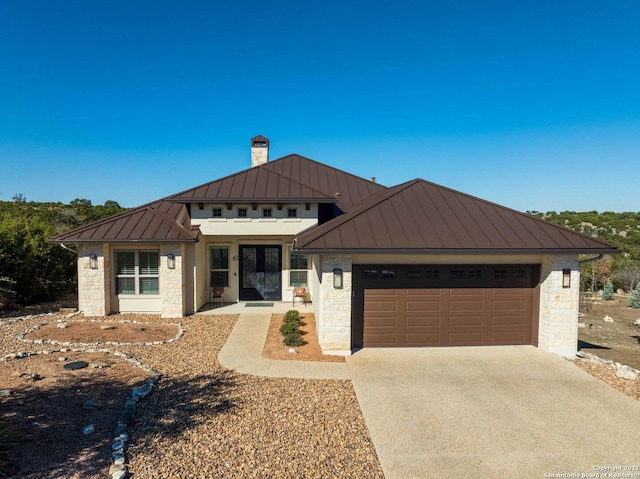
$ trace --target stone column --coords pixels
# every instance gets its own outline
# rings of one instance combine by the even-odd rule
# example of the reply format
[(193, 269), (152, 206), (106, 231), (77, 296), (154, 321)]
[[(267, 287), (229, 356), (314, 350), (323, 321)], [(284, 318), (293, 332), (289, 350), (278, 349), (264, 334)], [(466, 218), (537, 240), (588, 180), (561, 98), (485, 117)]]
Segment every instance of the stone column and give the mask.
[[(172, 318), (184, 316), (185, 310), (185, 292), (183, 250), (181, 244), (162, 244), (160, 250), (160, 272), (159, 276), (160, 282), (161, 306), (161, 316), (165, 318)], [(169, 268), (169, 255), (174, 255), (174, 268)]]
[[(82, 297), (81, 302), (85, 316), (104, 316), (110, 313), (110, 286), (111, 288), (110, 275), (109, 246), (105, 244), (85, 244), (80, 246), (80, 250), (78, 259), (79, 265), (78, 272), (82, 277), (79, 282), (82, 286), (82, 290), (78, 292)], [(95, 254), (95, 262), (90, 258)]]
[[(566, 357), (573, 357), (577, 351), (578, 331), (579, 286), (580, 280), (578, 257), (573, 255), (555, 256), (545, 255), (542, 262), (541, 273), (540, 298), (539, 333), (539, 341), (538, 345), (541, 349), (559, 354)], [(571, 288), (563, 288), (562, 283), (563, 269), (571, 269)]]
[[(351, 312), (352, 290), (352, 263), (351, 256), (345, 255), (323, 255), (321, 260), (322, 268), (320, 291), (320, 312), (318, 320), (318, 335), (321, 348), (324, 354), (345, 355), (351, 355)], [(337, 289), (333, 288), (333, 275), (336, 268), (343, 270), (343, 289)]]

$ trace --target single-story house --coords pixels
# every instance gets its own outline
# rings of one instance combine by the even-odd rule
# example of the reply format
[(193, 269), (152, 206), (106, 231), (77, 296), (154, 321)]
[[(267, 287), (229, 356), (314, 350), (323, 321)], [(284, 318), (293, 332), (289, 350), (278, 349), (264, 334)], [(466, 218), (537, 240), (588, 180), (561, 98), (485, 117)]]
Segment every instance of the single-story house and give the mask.
[(532, 345), (564, 355), (574, 355), (577, 347), (580, 254), (613, 254), (619, 251), (612, 244), (419, 178), (390, 188), (296, 154), (269, 161), (269, 139), (259, 136), (251, 139), (251, 168), (233, 174), (58, 235), (51, 241), (79, 245), (78, 274), (79, 308), (87, 316), (137, 312), (157, 313), (167, 318), (193, 314), (211, 301), (212, 289), (223, 290), (223, 302), (292, 301), (294, 288), (305, 288), (315, 314), (320, 345), (324, 353), (347, 355), (360, 348), (486, 345)]

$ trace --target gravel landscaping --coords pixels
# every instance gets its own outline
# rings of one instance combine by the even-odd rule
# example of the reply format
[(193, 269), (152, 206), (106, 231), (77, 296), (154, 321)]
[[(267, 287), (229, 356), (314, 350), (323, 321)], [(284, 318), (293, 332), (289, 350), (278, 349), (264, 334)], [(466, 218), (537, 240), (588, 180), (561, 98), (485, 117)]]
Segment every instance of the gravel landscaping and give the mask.
[[(217, 355), (237, 320), (236, 316), (198, 316), (179, 319), (185, 333), (178, 341), (162, 345), (118, 346), (118, 350), (129, 354), (162, 374), (159, 384), (138, 406), (127, 452), (127, 466), (135, 478), (288, 477), (384, 477), (366, 427), (351, 383), (347, 381), (282, 379), (262, 378), (231, 372), (221, 367), (217, 360)], [(0, 347), (2, 356), (19, 351), (39, 351), (44, 345), (17, 340), (19, 334), (43, 321), (41, 317), (7, 324), (14, 320), (1, 320)], [(88, 456), (87, 450), (82, 456), (66, 455), (66, 465), (42, 473), (40, 477), (106, 477), (104, 466), (87, 470), (87, 462), (109, 461), (109, 457)], [(139, 315), (138, 320), (145, 323), (176, 323), (153, 315)], [(43, 319), (48, 323), (63, 318), (54, 316)], [(110, 322), (118, 321), (119, 317), (115, 315), (103, 319)], [(100, 454), (108, 456), (109, 450), (103, 446)], [(9, 404), (10, 396), (3, 399), (3, 404)], [(32, 453), (37, 454), (37, 444)]]
[[(130, 355), (163, 375), (152, 393), (138, 403), (127, 451), (127, 468), (134, 478), (166, 478), (257, 477), (380, 478), (384, 477), (350, 381), (263, 378), (228, 371), (218, 363), (217, 356), (238, 318), (232, 315), (198, 315), (166, 321), (155, 315), (136, 315), (136, 320), (145, 325), (132, 327), (128, 317), (113, 314), (100, 322), (81, 325), (93, 334), (112, 334), (116, 330), (99, 327), (115, 324), (123, 335), (135, 334), (135, 341), (127, 340), (120, 343), (145, 342), (144, 332), (164, 331), (163, 339), (172, 337), (178, 322), (182, 332), (178, 340), (162, 344), (124, 344), (104, 346)], [(61, 352), (0, 362), (1, 388), (11, 389), (11, 394), (0, 397), (1, 419), (33, 429), (18, 452), (22, 470), (12, 477), (41, 478), (92, 478), (108, 477), (113, 430), (128, 394), (150, 374), (109, 353)], [(39, 324), (64, 320), (73, 325), (68, 331), (78, 335), (82, 316), (47, 315), (28, 318), (0, 318), (0, 357), (19, 352), (34, 353), (54, 346), (31, 341), (19, 341), (18, 336), (26, 331), (38, 331), (38, 341), (47, 339), (44, 332), (50, 330), (58, 336), (64, 328), (38, 328)], [(640, 383), (615, 377), (615, 369), (588, 359), (575, 360), (576, 365), (628, 395), (640, 400)], [(58, 374), (63, 356), (68, 360), (107, 363), (109, 367), (82, 370), (74, 376)], [(99, 411), (72, 412), (88, 398), (104, 404)], [(96, 434), (85, 438), (79, 431), (90, 418), (96, 423)], [(45, 409), (46, 413), (29, 412), (28, 407)], [(281, 340), (274, 335), (274, 345)]]

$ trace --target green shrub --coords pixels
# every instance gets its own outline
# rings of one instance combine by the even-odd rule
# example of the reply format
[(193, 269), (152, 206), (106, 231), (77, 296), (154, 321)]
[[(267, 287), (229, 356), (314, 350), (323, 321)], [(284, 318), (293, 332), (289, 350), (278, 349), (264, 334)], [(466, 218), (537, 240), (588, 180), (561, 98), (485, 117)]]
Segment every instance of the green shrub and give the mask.
[(283, 320), (284, 323), (296, 323), (300, 326), (301, 321), (299, 312), (296, 310), (290, 310), (285, 313)]
[(18, 433), (5, 423), (0, 423), (0, 476), (5, 476), (8, 471), (8, 467), (11, 463), (10, 454), (11, 449), (17, 445), (19, 440)]
[(612, 283), (609, 279), (605, 284), (602, 297), (605, 300), (612, 300), (614, 297), (614, 288)]
[(283, 341), (286, 346), (292, 347), (296, 347), (302, 345), (302, 337), (299, 331), (295, 331), (291, 332), (284, 336), (284, 340)]
[(280, 328), (280, 332), (284, 338), (283, 341), (286, 346), (293, 347), (299, 346), (303, 343), (301, 333), (299, 329), (301, 324), (301, 321), (299, 312), (295, 310), (289, 310), (284, 315), (282, 324)]
[(300, 324), (283, 322), (279, 330), (280, 332), (283, 336), (287, 336), (287, 335), (295, 332), (299, 332), (299, 325)]
[(638, 283), (634, 289), (630, 294), (628, 301), (630, 306), (633, 308), (640, 308), (640, 283)]

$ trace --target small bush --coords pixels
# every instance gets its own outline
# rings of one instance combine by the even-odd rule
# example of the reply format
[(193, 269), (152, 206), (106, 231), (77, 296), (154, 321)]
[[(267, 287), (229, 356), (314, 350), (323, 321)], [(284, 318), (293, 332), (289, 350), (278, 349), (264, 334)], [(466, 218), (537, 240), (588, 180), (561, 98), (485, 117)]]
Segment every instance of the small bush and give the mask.
[(614, 297), (614, 288), (612, 283), (609, 279), (605, 284), (602, 297), (605, 300), (612, 300)]
[(284, 336), (284, 340), (283, 341), (286, 346), (292, 347), (296, 347), (302, 345), (302, 337), (299, 331), (297, 330), (296, 330)]
[(282, 335), (286, 336), (292, 333), (299, 332), (299, 324), (283, 322), (279, 330)]
[(299, 311), (295, 310), (290, 310), (285, 313), (283, 320), (283, 322), (288, 323), (297, 323), (299, 326), (301, 322)]
[(299, 312), (295, 310), (290, 310), (284, 315), (282, 324), (280, 328), (280, 332), (284, 338), (283, 341), (286, 346), (293, 347), (299, 346), (303, 343), (301, 333), (299, 329), (301, 324)]
[(634, 289), (630, 294), (628, 301), (630, 306), (633, 308), (640, 308), (640, 283), (638, 283)]

